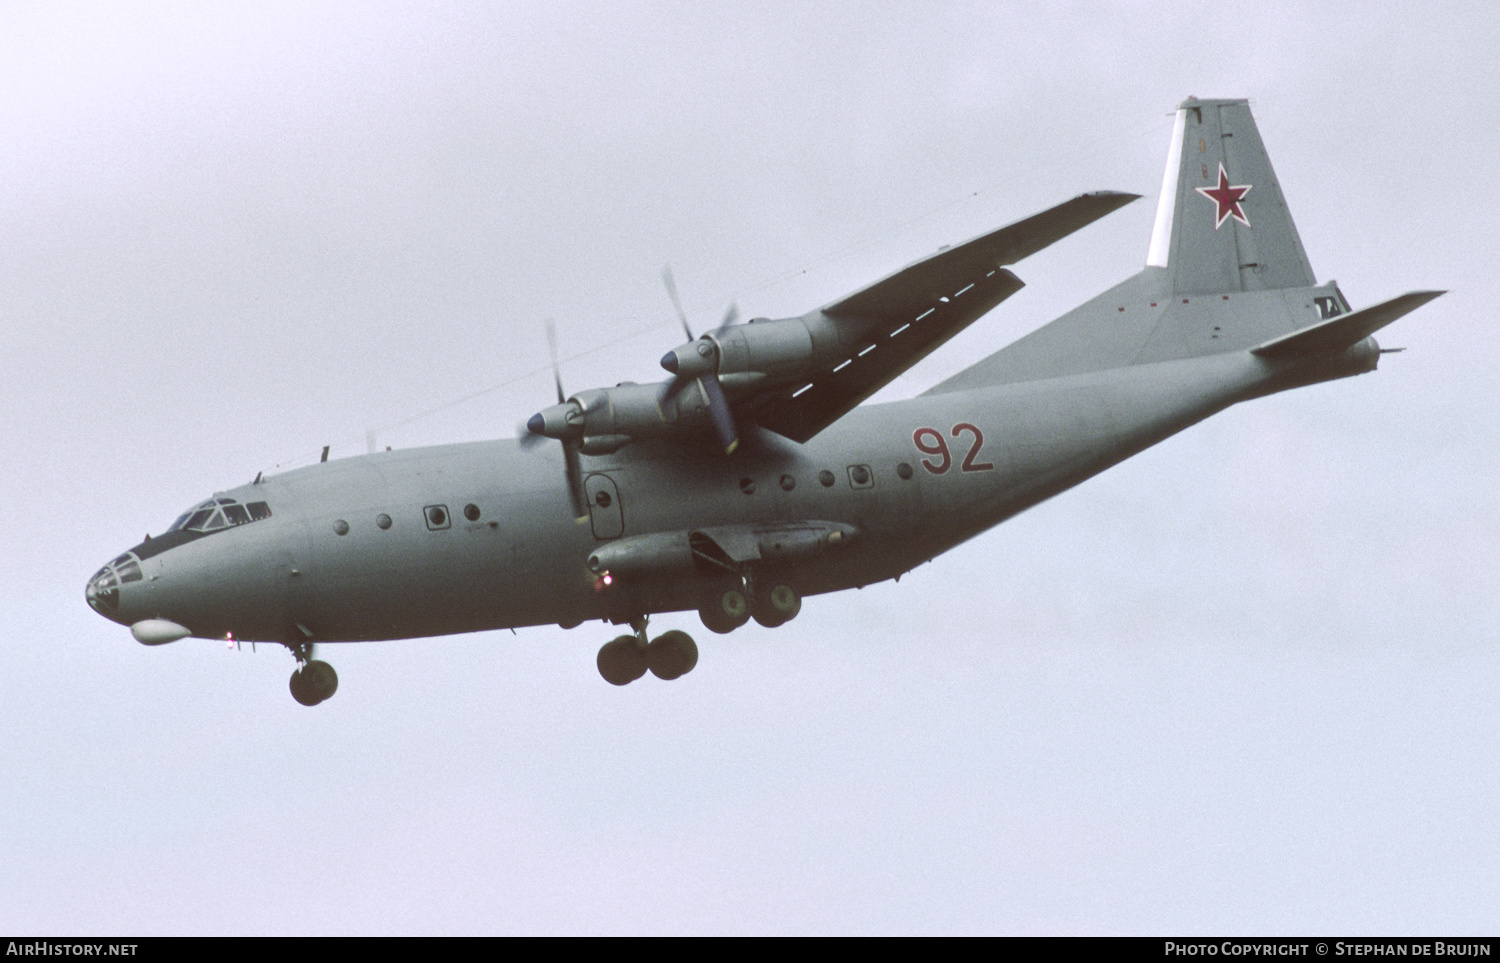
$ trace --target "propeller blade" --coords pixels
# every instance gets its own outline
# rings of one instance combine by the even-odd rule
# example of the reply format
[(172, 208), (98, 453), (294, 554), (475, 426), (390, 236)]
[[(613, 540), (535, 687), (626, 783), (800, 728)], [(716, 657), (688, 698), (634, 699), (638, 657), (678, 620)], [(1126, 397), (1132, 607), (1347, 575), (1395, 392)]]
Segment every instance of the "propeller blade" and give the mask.
[(562, 444), (564, 452), (565, 468), (571, 501), (575, 519), (581, 523), (590, 516), (584, 495), (579, 451), (576, 442), (564, 440)]
[(731, 411), (721, 385), (716, 376), (709, 374), (698, 379), (708, 402), (708, 410), (710, 418), (727, 455), (733, 453), (739, 444), (739, 440)]
[(675, 377), (668, 382), (657, 400), (658, 410), (675, 399), (687, 385), (696, 379)]
[(564, 403), (566, 398), (560, 375), (555, 325), (553, 319), (548, 318), (545, 323), (550, 355), (552, 371), (553, 371), (558, 403)]
[(736, 303), (731, 303), (728, 308), (724, 317), (717, 330), (721, 331), (730, 327), (737, 323), (739, 318), (739, 310)]
[[(580, 455), (577, 441), (569, 437), (559, 438), (564, 453), (565, 473), (572, 508), (577, 521), (582, 522), (588, 518), (589, 514), (583, 488)], [(567, 404), (566, 393), (562, 383), (559, 364), (555, 323), (550, 317), (545, 324), (558, 405)], [(541, 431), (545, 424), (543, 413), (538, 413), (528, 420), (523, 431), (518, 431), (518, 438), (523, 448), (530, 448), (548, 439)]]
[(695, 340), (689, 324), (685, 312), (681, 304), (670, 265), (663, 267), (662, 278), (668, 294), (689, 341)]

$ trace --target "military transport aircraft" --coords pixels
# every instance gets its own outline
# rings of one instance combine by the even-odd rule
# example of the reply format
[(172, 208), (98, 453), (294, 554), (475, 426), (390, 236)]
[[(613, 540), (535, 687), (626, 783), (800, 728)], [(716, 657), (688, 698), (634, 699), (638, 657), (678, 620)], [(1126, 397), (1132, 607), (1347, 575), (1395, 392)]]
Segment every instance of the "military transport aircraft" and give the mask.
[(683, 676), (698, 662), (697, 644), (682, 630), (647, 637), (649, 615), (696, 609), (708, 630), (726, 634), (748, 621), (776, 627), (797, 616), (804, 598), (890, 579), (1234, 403), (1283, 390), (1372, 371), (1382, 354), (1371, 333), (1443, 293), (1420, 290), (1353, 312), (1334, 282), (1316, 283), (1246, 101), (1190, 99), (1179, 106), (1145, 269), (912, 400), (860, 407), (860, 403), (1023, 286), (1008, 267), (1137, 198), (1135, 194), (1090, 193), (914, 263), (861, 290), (797, 317), (736, 323), (736, 317), (666, 353), (664, 381), (557, 394), (557, 403), (531, 417), (523, 438), (368, 454), (316, 464), (217, 493), (183, 513), (168, 529), (110, 561), (86, 583), (87, 602), (149, 646), (195, 637), (281, 643), (298, 659), (290, 692), (303, 705), (319, 704), (338, 687), (334, 668), (313, 656), (315, 643), (396, 639), (597, 619), (631, 628), (598, 650), (597, 669), (612, 684)]

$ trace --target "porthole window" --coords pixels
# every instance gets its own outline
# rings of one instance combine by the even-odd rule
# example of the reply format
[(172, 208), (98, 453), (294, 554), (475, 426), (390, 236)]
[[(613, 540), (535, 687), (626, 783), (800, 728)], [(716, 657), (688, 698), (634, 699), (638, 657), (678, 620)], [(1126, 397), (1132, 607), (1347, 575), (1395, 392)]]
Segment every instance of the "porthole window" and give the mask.
[(423, 509), (428, 529), (433, 530), (446, 529), (450, 527), (450, 519), (445, 505), (429, 505)]
[(383, 530), (388, 530), (392, 524), (392, 518), (388, 515), (383, 513), (376, 516), (376, 525)]
[(795, 488), (796, 482), (794, 477), (788, 473), (781, 476), (779, 483), (783, 491), (791, 491)]
[(340, 536), (347, 535), (350, 529), (348, 522), (342, 519), (339, 519), (334, 522), (333, 528), (336, 534)]
[(756, 483), (752, 478), (746, 477), (742, 477), (739, 482), (740, 490), (747, 495), (752, 495), (756, 489)]
[(612, 504), (612, 497), (607, 491), (599, 490), (595, 495), (594, 500), (596, 505), (601, 508), (609, 508)]
[(477, 505), (470, 503), (463, 509), (465, 518), (471, 522), (480, 520), (481, 515), (481, 511)]
[(909, 463), (901, 462), (896, 469), (897, 475), (903, 480), (910, 480), (913, 476), (913, 468)]
[(834, 485), (836, 480), (835, 475), (830, 471), (825, 469), (820, 472), (818, 477), (821, 484), (825, 487), (830, 487)]
[(873, 487), (873, 475), (868, 465), (850, 465), (848, 469), (848, 474), (852, 487), (860, 489)]

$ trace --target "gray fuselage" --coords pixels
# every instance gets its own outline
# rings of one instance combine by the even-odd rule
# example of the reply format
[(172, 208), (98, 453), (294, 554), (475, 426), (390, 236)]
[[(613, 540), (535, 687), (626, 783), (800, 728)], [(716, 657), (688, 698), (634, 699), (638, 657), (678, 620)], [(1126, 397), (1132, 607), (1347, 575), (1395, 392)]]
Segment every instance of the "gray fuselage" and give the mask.
[(591, 552), (616, 539), (718, 526), (760, 526), (811, 521), (843, 524), (857, 532), (839, 550), (781, 564), (776, 573), (806, 596), (887, 580), (1237, 401), (1283, 388), (1371, 370), (1378, 352), (1371, 338), (1331, 359), (1283, 366), (1240, 351), (938, 394), (857, 409), (802, 446), (761, 430), (729, 458), (694, 438), (636, 442), (609, 456), (582, 459), (590, 517), (574, 519), (557, 444), (528, 448), (506, 440), (386, 452), (320, 463), (219, 494), (242, 503), (265, 502), (270, 517), (190, 537), (175, 533), (137, 545), (141, 576), (119, 585), (112, 609), (89, 595), (96, 611), (122, 624), (165, 618), (202, 637), (288, 642), (397, 639), (603, 618), (620, 623), (645, 614), (696, 608), (716, 576), (696, 569), (603, 580), (585, 564)]

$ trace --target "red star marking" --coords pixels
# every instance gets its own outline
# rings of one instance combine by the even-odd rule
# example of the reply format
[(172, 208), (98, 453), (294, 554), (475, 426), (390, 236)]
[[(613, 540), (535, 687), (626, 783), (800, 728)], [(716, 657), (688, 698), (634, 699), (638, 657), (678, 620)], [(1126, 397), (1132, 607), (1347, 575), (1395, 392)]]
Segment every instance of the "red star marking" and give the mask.
[(1251, 189), (1252, 185), (1241, 185), (1231, 186), (1224, 166), (1220, 162), (1218, 172), (1218, 186), (1211, 188), (1200, 187), (1195, 190), (1216, 204), (1216, 231), (1230, 216), (1249, 228), (1250, 224), (1239, 203)]

